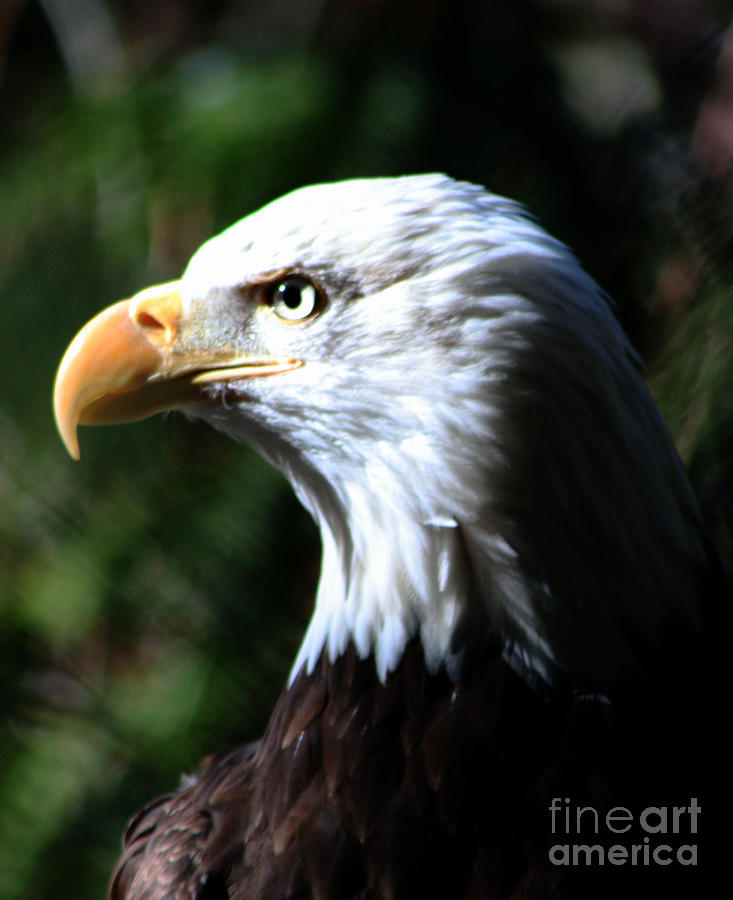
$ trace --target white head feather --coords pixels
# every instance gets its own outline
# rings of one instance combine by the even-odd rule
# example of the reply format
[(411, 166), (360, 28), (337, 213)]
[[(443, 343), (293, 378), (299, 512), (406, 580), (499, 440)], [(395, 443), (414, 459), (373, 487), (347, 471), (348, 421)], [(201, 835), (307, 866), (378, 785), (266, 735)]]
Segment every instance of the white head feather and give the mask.
[(605, 685), (633, 676), (669, 624), (696, 624), (696, 577), (703, 555), (695, 507), (676, 454), (639, 372), (638, 362), (606, 298), (564, 245), (553, 239), (512, 202), (440, 175), (344, 182), (301, 189), (249, 216), (200, 248), (182, 278), (186, 303), (221, 303), (231, 318), (231, 297), (238, 286), (265, 273), (288, 269), (307, 274), (323, 287), (328, 301), (320, 315), (296, 327), (257, 312), (247, 319), (248, 341), (306, 363), (294, 372), (242, 384), (239, 402), (228, 408), (200, 404), (189, 410), (255, 446), (283, 470), (322, 529), (323, 564), (315, 611), (292, 672), (312, 669), (323, 650), (335, 659), (352, 640), (362, 656), (373, 653), (382, 678), (397, 665), (407, 640), (419, 634), (430, 666), (453, 665), (466, 639), (494, 635), (503, 640), (506, 655), (531, 676), (550, 681), (563, 672), (588, 683)]

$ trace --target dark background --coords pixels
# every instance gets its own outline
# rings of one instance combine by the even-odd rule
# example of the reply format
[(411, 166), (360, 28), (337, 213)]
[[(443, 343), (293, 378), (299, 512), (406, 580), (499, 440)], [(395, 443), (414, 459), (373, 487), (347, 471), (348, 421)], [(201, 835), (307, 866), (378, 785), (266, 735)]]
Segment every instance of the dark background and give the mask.
[(714, 0), (457, 0), (217, 0), (0, 0), (0, 898), (102, 898), (127, 816), (148, 798), (169, 788), (207, 752), (258, 736), (287, 673), (310, 609), (318, 567), (318, 536), (282, 481), (250, 452), (174, 414), (132, 426), (81, 431), (82, 462), (69, 460), (54, 430), (49, 404), (55, 368), (74, 331), (100, 308), (147, 285), (176, 277), (201, 241), (273, 197), (304, 183), (357, 176), (442, 170), (520, 199), (566, 242), (617, 301), (622, 321), (648, 364), (650, 382), (678, 444), (729, 572), (733, 566), (733, 378), (731, 296), (733, 217), (733, 42), (728, 3)]

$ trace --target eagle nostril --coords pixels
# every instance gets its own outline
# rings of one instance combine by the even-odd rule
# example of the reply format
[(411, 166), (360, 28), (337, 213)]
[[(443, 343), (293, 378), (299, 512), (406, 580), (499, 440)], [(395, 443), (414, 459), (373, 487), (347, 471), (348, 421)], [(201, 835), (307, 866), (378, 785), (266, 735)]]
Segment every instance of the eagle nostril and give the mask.
[(138, 310), (136, 317), (137, 324), (145, 329), (158, 330), (167, 330), (167, 326), (157, 318), (145, 310)]
[(148, 340), (162, 349), (170, 347), (175, 340), (178, 323), (182, 310), (182, 305), (180, 295), (177, 289), (171, 290), (172, 285), (165, 285), (146, 290), (137, 295), (130, 302), (129, 313), (131, 322), (143, 333)]

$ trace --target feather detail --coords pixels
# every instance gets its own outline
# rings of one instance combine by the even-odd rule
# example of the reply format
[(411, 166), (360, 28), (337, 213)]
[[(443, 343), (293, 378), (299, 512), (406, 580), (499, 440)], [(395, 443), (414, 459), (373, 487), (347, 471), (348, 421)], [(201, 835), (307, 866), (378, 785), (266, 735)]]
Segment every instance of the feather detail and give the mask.
[[(111, 900), (184, 897), (303, 898), (342, 900), (444, 898), (613, 898), (652, 889), (665, 896), (700, 896), (715, 868), (559, 867), (552, 864), (548, 851), (560, 840), (550, 818), (553, 798), (572, 798), (574, 808), (586, 806), (605, 812), (620, 804), (637, 812), (652, 806), (690, 803), (690, 797), (704, 798), (707, 829), (694, 837), (710, 863), (723, 834), (713, 826), (725, 816), (725, 798), (710, 790), (720, 755), (697, 741), (708, 710), (686, 720), (692, 730), (681, 732), (665, 698), (642, 691), (632, 700), (586, 694), (546, 700), (534, 693), (499, 654), (478, 653), (466, 660), (458, 681), (427, 669), (420, 641), (412, 640), (396, 669), (381, 682), (371, 660), (362, 661), (352, 645), (333, 665), (324, 656), (312, 674), (301, 673), (281, 697), (262, 742), (210, 758), (194, 783), (177, 795), (156, 800), (134, 818), (125, 836), (125, 849), (111, 888)], [(646, 759), (636, 751), (639, 746), (665, 747), (665, 752)], [(646, 833), (636, 827), (623, 841), (641, 843)], [(294, 743), (284, 739), (298, 720), (302, 729)], [(314, 712), (303, 725), (302, 707)]]

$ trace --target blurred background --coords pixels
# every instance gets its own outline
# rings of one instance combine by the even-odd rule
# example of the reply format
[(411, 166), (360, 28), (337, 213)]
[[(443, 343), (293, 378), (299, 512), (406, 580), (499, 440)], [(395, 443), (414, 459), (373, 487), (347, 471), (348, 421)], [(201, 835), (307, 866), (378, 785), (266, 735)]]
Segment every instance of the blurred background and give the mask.
[(617, 303), (620, 317), (647, 364), (649, 379), (689, 471), (727, 572), (733, 567), (733, 38), (728, 0), (195, 0), (0, 0), (0, 898), (102, 898), (127, 817), (147, 799), (169, 789), (207, 753), (259, 735), (286, 676), (310, 609), (319, 562), (318, 536), (280, 478), (247, 450), (174, 414), (125, 427), (81, 431), (82, 462), (70, 461), (54, 431), (49, 400), (56, 366), (74, 332), (97, 310), (150, 284), (176, 278), (201, 241), (277, 195), (305, 183), (350, 177), (441, 170), (518, 198), (570, 246)]

